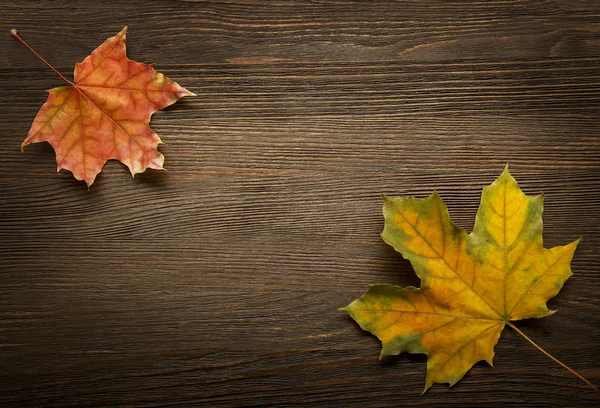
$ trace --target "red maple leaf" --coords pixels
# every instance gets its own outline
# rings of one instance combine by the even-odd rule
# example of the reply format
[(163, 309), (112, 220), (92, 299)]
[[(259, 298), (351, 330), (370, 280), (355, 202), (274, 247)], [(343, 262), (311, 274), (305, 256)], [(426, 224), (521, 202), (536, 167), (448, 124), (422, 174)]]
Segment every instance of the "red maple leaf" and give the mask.
[(22, 40), (14, 29), (12, 33), (63, 79), (70, 85), (51, 89), (47, 100), (38, 113), (21, 148), (31, 143), (48, 141), (55, 149), (58, 170), (69, 169), (77, 180), (85, 180), (89, 188), (108, 159), (116, 159), (127, 165), (133, 175), (143, 172), (148, 168), (163, 169), (164, 156), (156, 150), (161, 138), (148, 126), (153, 113), (173, 103), (182, 97), (195, 95), (153, 69), (152, 65), (137, 62), (127, 59), (125, 42), (127, 26), (121, 32), (107, 40), (80, 63), (75, 63), (74, 82), (69, 81)]

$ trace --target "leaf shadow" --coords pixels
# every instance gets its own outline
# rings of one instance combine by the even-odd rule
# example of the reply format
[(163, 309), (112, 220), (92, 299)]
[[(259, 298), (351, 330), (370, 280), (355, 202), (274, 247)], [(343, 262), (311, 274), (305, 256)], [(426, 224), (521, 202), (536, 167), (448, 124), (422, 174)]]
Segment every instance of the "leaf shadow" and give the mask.
[[(35, 143), (26, 147), (23, 153), (28, 155), (27, 160), (42, 171), (46, 172), (46, 165), (50, 164), (56, 168), (56, 154), (54, 148), (47, 142)], [(98, 187), (105, 183), (110, 177), (131, 177), (131, 174), (125, 165), (114, 159), (110, 159), (103, 167), (101, 171), (96, 177), (93, 184), (90, 189), (90, 194), (100, 189)], [(148, 169), (143, 173), (136, 174), (132, 181), (136, 185), (149, 185), (157, 187), (165, 187), (168, 183), (169, 176), (167, 171), (163, 170)], [(86, 182), (75, 179), (71, 171), (65, 169), (61, 169), (58, 174), (62, 182), (72, 185), (78, 188)]]
[(404, 351), (404, 353), (397, 355), (386, 356), (379, 360), (379, 364), (385, 367), (389, 366), (393, 366), (397, 364), (403, 360), (408, 360), (412, 362), (427, 362), (427, 354), (410, 354)]
[(398, 285), (403, 287), (410, 286), (419, 287), (421, 282), (419, 277), (415, 273), (414, 269), (409, 261), (403, 258), (399, 252), (395, 251), (393, 247), (382, 242), (382, 245), (380, 257), (384, 263), (380, 270), (385, 277), (385, 283), (393, 285)]
[(29, 158), (32, 162), (44, 162), (48, 161), (51, 162), (56, 163), (56, 154), (53, 147), (51, 146), (49, 142), (44, 142), (40, 143), (33, 143), (25, 147), (22, 154), (28, 154)]
[(169, 178), (168, 172), (164, 170), (147, 169), (145, 172), (141, 173), (135, 175), (134, 179), (134, 184), (139, 185), (150, 185), (159, 188), (163, 188), (167, 186)]
[[(535, 336), (547, 336), (553, 333), (549, 324), (549, 320), (530, 318), (532, 319), (525, 319), (512, 322), (516, 327), (527, 332)], [(513, 330), (510, 331), (514, 332)]]
[[(142, 173), (138, 173), (133, 178), (128, 168), (122, 163), (116, 159), (112, 159), (107, 161), (101, 172), (97, 175), (92, 186), (89, 189), (90, 193), (95, 193), (104, 190), (110, 184), (114, 182), (120, 185), (128, 182), (130, 187), (137, 186), (146, 186), (154, 188), (165, 188), (168, 183), (168, 172), (163, 170), (147, 169)], [(69, 176), (75, 181), (70, 171), (62, 171), (71, 175)]]
[(183, 111), (187, 111), (193, 109), (195, 109), (195, 105), (193, 101), (192, 102), (192, 97), (185, 97), (180, 99), (174, 103), (166, 107), (159, 111), (155, 112), (153, 116), (160, 112)]

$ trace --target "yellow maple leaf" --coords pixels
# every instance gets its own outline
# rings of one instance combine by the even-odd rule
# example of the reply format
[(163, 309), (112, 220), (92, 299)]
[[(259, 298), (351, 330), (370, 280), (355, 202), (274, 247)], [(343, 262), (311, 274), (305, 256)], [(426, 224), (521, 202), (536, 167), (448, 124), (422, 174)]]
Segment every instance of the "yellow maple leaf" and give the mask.
[(382, 342), (381, 357), (406, 352), (428, 354), (425, 392), (435, 383), (456, 384), (477, 361), (486, 360), (491, 366), (494, 355), (494, 348), (505, 325), (513, 328), (540, 350), (595, 388), (591, 383), (544, 351), (512, 324), (514, 320), (543, 317), (554, 313), (546, 307), (546, 301), (556, 295), (571, 273), (570, 263), (579, 240), (563, 246), (545, 250), (542, 240), (543, 196), (530, 197), (525, 195), (509, 172), (507, 167), (495, 182), (484, 188), (473, 232), (469, 234), (450, 219), (446, 206), (436, 192), (426, 199), (384, 197), (385, 226), (381, 238), (410, 261), (421, 282), (421, 288), (373, 284), (364, 295), (343, 309), (365, 330), (377, 336)]

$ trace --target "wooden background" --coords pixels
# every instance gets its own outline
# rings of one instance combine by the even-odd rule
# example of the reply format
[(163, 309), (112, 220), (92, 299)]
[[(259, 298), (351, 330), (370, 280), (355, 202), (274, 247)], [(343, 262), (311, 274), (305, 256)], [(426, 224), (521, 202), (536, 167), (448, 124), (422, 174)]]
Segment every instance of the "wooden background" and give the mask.
[[(422, 397), (426, 357), (405, 355), (378, 362), (379, 342), (337, 309), (361, 295), (369, 283), (418, 284), (409, 264), (382, 241), (381, 194), (427, 196), (436, 187), (458, 224), (471, 230), (482, 187), (494, 181), (507, 162), (526, 194), (546, 193), (545, 246), (560, 245), (584, 236), (572, 265), (574, 274), (550, 306), (559, 310), (554, 316), (517, 325), (554, 355), (600, 386), (600, 2), (594, 0), (498, 1), (229, 1), (151, 2), (139, 1), (2, 1), (0, 29), (0, 108), (0, 405), (7, 406), (384, 406), (579, 406), (600, 404), (600, 396), (506, 328), (496, 348), (495, 368), (480, 362), (453, 388), (438, 384)], [(56, 174), (54, 152), (46, 142), (18, 150), (49, 89), (63, 83), (9, 33), (12, 27), (69, 78), (74, 64), (128, 23), (128, 56), (143, 62), (156, 62), (157, 69), (197, 94), (153, 116), (152, 127), (163, 138), (167, 172), (149, 171), (132, 179), (123, 164), (109, 161), (90, 191), (67, 172)]]

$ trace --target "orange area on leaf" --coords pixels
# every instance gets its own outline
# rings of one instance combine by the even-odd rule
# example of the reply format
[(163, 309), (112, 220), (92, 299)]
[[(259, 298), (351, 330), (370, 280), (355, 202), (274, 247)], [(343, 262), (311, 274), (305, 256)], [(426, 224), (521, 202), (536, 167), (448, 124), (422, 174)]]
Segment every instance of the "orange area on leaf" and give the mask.
[(85, 180), (89, 187), (108, 159), (116, 159), (125, 164), (133, 175), (143, 172), (148, 168), (163, 169), (164, 156), (157, 151), (158, 144), (162, 143), (158, 135), (148, 126), (153, 113), (170, 105), (182, 97), (195, 95), (155, 70), (152, 66), (127, 59), (125, 42), (127, 26), (121, 32), (107, 40), (80, 63), (75, 65), (74, 80), (71, 86), (63, 86), (50, 90), (48, 99), (37, 115), (26, 139), (22, 144), (22, 148), (31, 143), (48, 141), (55, 149), (58, 169), (69, 169), (77, 180)]

